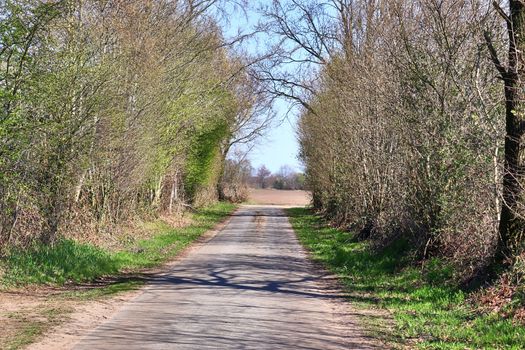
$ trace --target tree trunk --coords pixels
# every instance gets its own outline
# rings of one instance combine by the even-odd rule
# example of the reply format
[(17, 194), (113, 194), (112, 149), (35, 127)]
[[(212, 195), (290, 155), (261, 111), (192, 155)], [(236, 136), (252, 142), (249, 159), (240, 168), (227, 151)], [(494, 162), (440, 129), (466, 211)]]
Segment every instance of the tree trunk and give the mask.
[(226, 200), (226, 196), (223, 182), (224, 178), (225, 165), (227, 153), (229, 151), (226, 151), (221, 153), (221, 163), (220, 167), (218, 180), (216, 185), (216, 189), (217, 195), (219, 201), (224, 201)]
[(173, 206), (175, 201), (179, 202), (178, 201), (178, 185), (179, 187), (178, 180), (178, 171), (176, 171), (172, 183), (171, 191), (170, 195), (169, 208), (169, 213), (172, 214), (173, 212)]
[(525, 145), (524, 141), (525, 127), (525, 105), (523, 89), (524, 68), (523, 53), (525, 49), (524, 25), (525, 15), (525, 5), (519, 0), (510, 0), (509, 4), (510, 14), (507, 16), (495, 1), (494, 6), (507, 22), (509, 40), (508, 67), (504, 67), (497, 58), (496, 50), (488, 42), (493, 60), (504, 79), (506, 118), (505, 158), (503, 181), (503, 201), (499, 229), (500, 235), (496, 255), (496, 263), (505, 265), (509, 264), (519, 245), (523, 240), (523, 232), (525, 228), (525, 220), (521, 208), (524, 203), (523, 193), (525, 162)]

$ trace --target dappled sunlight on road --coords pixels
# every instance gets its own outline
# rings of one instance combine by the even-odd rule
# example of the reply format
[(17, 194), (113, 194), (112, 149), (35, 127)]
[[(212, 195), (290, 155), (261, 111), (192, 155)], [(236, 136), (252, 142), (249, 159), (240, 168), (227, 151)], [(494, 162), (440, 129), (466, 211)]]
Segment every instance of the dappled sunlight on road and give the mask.
[(153, 277), (144, 293), (133, 301), (111, 320), (86, 338), (76, 349), (243, 349), (373, 349), (372, 341), (361, 333), (356, 314), (345, 301), (346, 296), (326, 282), (330, 277), (317, 270), (309, 261), (298, 242), (281, 208), (264, 206), (245, 206), (235, 213), (227, 226), (216, 236), (166, 273)]

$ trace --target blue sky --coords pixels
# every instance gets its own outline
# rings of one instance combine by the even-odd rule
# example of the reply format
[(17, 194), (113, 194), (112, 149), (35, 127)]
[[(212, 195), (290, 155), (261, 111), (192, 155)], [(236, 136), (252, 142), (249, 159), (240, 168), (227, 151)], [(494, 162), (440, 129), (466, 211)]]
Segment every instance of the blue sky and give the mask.
[[(265, 165), (273, 172), (277, 172), (282, 165), (289, 165), (297, 170), (301, 170), (302, 166), (297, 158), (299, 147), (295, 131), (297, 117), (293, 113), (289, 113), (288, 118), (284, 120), (278, 125), (272, 128), (269, 132), (266, 138), (261, 140), (258, 146), (252, 152), (250, 158), (254, 167), (257, 168), (261, 165)], [(283, 101), (276, 104), (277, 117), (280, 122), (288, 112), (288, 106)]]
[[(269, 130), (265, 138), (261, 139), (251, 153), (249, 157), (254, 168), (264, 165), (273, 172), (277, 172), (281, 166), (288, 165), (298, 170), (302, 170), (302, 166), (298, 158), (299, 147), (295, 131), (297, 120), (297, 115), (293, 112), (289, 112), (289, 104), (283, 100), (279, 100), (275, 105), (275, 110), (277, 114), (275, 126)], [(237, 35), (239, 30), (245, 33), (250, 32), (260, 19), (259, 15), (251, 8), (245, 8), (246, 15), (239, 11), (230, 17), (230, 23), (223, 24), (224, 34), (227, 38)], [(263, 43), (253, 40), (244, 44), (244, 48), (251, 53), (257, 53)], [(250, 6), (257, 6), (254, 1), (250, 1)]]

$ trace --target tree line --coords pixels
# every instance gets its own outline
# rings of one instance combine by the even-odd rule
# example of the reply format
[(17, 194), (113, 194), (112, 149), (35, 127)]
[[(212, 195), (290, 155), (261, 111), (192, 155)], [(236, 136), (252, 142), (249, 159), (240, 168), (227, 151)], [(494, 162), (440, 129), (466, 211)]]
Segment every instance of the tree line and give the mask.
[(249, 195), (250, 189), (302, 190), (306, 190), (305, 181), (305, 174), (298, 172), (288, 165), (281, 166), (279, 170), (274, 174), (264, 165), (262, 165), (255, 169), (248, 158), (249, 153), (241, 152), (236, 152), (226, 159), (224, 169), (221, 186), (223, 189), (225, 199), (234, 203), (241, 203), (249, 199)]
[(249, 183), (252, 188), (258, 188), (262, 189), (271, 188), (279, 190), (305, 190), (305, 177), (303, 173), (297, 171), (290, 166), (286, 165), (281, 166), (277, 172), (273, 173), (264, 165), (261, 165), (254, 173), (254, 175), (250, 178)]
[(523, 137), (525, 128), (523, 107), (524, 41), (524, 5), (523, 1), (437, 0), (291, 0), (274, 2), (262, 10), (266, 20), (260, 25), (275, 38), (276, 52), (272, 64), (260, 65), (269, 89), (295, 102), (301, 111), (298, 132), (308, 185), (312, 190), (314, 207), (336, 225), (354, 228), (362, 239), (369, 239), (379, 248), (401, 239), (410, 241), (415, 259), (439, 257), (457, 266), (459, 280), (468, 281), (500, 266), (512, 268), (516, 276), (523, 276), (525, 213), (523, 197)]
[(252, 141), (269, 125), (265, 92), (249, 72), (248, 58), (231, 51), (211, 11), (222, 4), (216, 0), (195, 1), (191, 0), (65, 0), (49, 1), (27, 0), (0, 0), (0, 248), (37, 242), (51, 243), (62, 233), (81, 236), (86, 229), (102, 230), (109, 225), (121, 223), (133, 216), (148, 216), (175, 212), (188, 205), (197, 206), (222, 197), (222, 179), (226, 155), (233, 145)]

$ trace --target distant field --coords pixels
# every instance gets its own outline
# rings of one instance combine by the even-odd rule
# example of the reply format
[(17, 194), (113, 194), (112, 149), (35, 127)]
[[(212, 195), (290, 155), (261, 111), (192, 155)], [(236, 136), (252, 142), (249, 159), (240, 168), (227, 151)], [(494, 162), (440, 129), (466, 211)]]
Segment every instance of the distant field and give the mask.
[(306, 191), (277, 190), (271, 189), (250, 189), (249, 203), (252, 204), (279, 205), (284, 205), (305, 206), (309, 204), (311, 199), (310, 192)]

